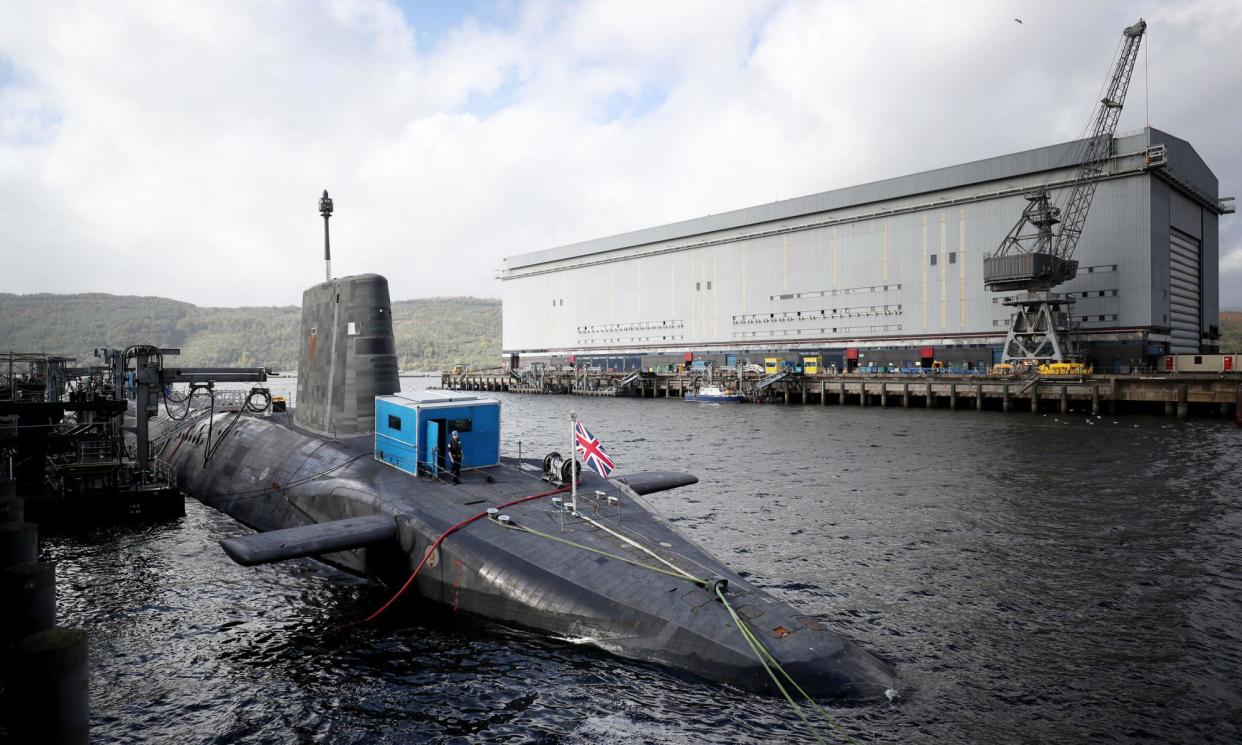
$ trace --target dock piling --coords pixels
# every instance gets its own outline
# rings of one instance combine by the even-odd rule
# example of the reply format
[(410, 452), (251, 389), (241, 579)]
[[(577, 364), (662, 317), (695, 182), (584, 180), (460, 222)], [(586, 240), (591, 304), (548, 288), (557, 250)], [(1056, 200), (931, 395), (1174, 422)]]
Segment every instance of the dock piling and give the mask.
[(0, 602), (7, 610), (0, 616), (0, 645), (6, 646), (29, 634), (54, 628), (56, 613), (55, 565), (50, 563), (27, 562), (0, 569)]
[(5, 569), (15, 565), (35, 562), (37, 558), (37, 526), (31, 523), (17, 522), (0, 523), (0, 569)]
[(24, 521), (24, 499), (14, 496), (4, 496), (0, 498), (0, 524), (12, 522), (20, 523)]
[(18, 741), (69, 744), (89, 742), (89, 705), (87, 633), (74, 629), (52, 629), (30, 634), (14, 645), (11, 655), (12, 710), (16, 715), (8, 717)]

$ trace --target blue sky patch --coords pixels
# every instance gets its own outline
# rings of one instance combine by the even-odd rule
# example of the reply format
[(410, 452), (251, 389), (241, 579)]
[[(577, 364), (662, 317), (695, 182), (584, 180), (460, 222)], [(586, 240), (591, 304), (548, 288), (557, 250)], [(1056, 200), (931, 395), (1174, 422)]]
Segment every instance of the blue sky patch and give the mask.
[(15, 78), (15, 71), (12, 65), (4, 55), (0, 55), (0, 88), (7, 87)]
[(667, 100), (668, 86), (654, 81), (647, 81), (635, 95), (625, 91), (618, 91), (603, 99), (598, 119), (604, 123), (622, 119), (638, 119), (659, 108)]
[(472, 18), (483, 25), (504, 28), (510, 27), (517, 16), (511, 4), (494, 0), (458, 0), (439, 2), (423, 0), (395, 0), (412, 30), (416, 43), (420, 49), (434, 48), (453, 30)]
[(504, 82), (494, 90), (486, 92), (475, 89), (471, 91), (469, 96), (462, 108), (463, 112), (471, 114), (480, 119), (484, 119), (495, 113), (508, 107), (517, 101), (522, 82), (518, 77), (515, 70), (509, 70)]

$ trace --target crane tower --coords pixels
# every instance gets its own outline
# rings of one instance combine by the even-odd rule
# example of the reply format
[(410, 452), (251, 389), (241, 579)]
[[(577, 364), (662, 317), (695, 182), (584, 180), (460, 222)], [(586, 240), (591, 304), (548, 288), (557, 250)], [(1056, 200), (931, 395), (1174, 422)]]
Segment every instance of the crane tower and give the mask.
[(984, 257), (984, 281), (988, 291), (1020, 291), (1020, 295), (1004, 300), (1004, 304), (1014, 308), (1001, 361), (1017, 365), (1035, 365), (1048, 362), (1061, 362), (1074, 355), (1069, 307), (1074, 302), (1071, 296), (1052, 291), (1055, 287), (1076, 277), (1078, 264), (1073, 257), (1104, 165), (1110, 156), (1113, 139), (1147, 23), (1142, 19), (1124, 30), (1122, 44), (1105, 93), (1098, 106), (1090, 135), (1081, 143), (1081, 153), (1064, 207), (1054, 205), (1046, 186), (1026, 192), (1027, 207), (996, 250)]

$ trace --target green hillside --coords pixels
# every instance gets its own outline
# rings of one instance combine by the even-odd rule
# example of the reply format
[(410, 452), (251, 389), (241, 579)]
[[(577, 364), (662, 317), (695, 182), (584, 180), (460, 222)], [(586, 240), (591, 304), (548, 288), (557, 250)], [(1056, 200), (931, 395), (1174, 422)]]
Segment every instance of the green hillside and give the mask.
[(1242, 311), (1222, 311), (1220, 314), (1221, 348), (1222, 353), (1242, 353)]
[[(43, 294), (19, 295), (0, 293), (0, 352), (19, 351), (69, 355), (89, 364), (95, 347), (123, 347), (140, 342), (181, 348), (180, 365), (266, 367), (291, 371), (297, 365), (299, 308), (293, 306), (273, 307), (212, 308), (156, 297), (120, 296), (97, 293), (69, 295)], [(500, 300), (460, 297), (394, 301), (393, 317), (399, 363), (403, 369), (443, 369), (460, 363), (477, 368), (498, 366), (500, 358), (501, 308)]]

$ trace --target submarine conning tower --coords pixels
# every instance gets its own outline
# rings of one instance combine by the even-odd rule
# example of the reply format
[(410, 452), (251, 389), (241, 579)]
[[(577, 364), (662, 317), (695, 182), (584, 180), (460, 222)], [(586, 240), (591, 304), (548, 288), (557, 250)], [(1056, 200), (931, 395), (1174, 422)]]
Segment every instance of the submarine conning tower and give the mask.
[(337, 437), (373, 432), (375, 396), (395, 394), (400, 389), (387, 278), (376, 274), (362, 274), (330, 280), (308, 288), (303, 295), (297, 394), (294, 422), (299, 427), (324, 436)]

